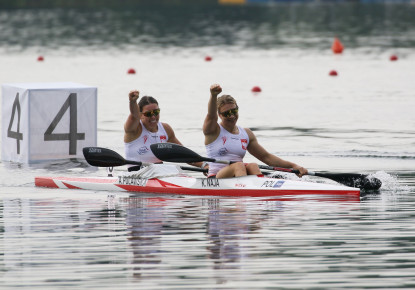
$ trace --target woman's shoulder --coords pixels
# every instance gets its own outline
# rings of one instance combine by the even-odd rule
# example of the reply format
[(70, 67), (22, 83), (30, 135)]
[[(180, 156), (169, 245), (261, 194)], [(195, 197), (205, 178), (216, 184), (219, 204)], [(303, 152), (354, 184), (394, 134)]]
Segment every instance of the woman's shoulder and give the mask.
[(253, 132), (250, 128), (243, 128), (251, 141), (252, 139), (256, 138), (254, 133)]
[(159, 122), (159, 125), (160, 123), (165, 130), (167, 128), (172, 130), (172, 127), (167, 123), (163, 122)]
[(174, 131), (172, 127), (167, 123), (161, 122), (158, 123), (162, 125), (162, 128), (160, 128), (159, 129), (160, 132), (160, 129), (164, 130), (167, 134), (167, 135), (171, 136), (174, 135)]

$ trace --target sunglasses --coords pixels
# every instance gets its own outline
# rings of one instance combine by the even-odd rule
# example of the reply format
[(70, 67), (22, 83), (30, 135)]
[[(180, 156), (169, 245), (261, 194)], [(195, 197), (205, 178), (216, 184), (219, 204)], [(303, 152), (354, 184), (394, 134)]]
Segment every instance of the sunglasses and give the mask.
[(154, 116), (158, 116), (160, 113), (160, 108), (157, 109), (156, 109), (149, 111), (143, 112), (142, 114), (147, 117), (150, 117), (154, 115)]
[(222, 112), (218, 113), (220, 114), (225, 117), (226, 117), (226, 118), (231, 116), (232, 115), (237, 115), (238, 113), (239, 108), (238, 107)]

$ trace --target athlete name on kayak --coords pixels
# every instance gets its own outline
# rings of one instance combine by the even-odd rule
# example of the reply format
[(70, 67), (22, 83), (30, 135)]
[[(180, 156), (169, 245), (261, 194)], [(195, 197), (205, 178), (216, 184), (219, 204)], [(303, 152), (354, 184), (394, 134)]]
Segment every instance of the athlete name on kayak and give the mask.
[(205, 179), (202, 179), (202, 187), (217, 187), (221, 186), (219, 184), (219, 180), (215, 178), (209, 178)]
[(147, 182), (147, 179), (138, 178), (134, 177), (126, 176), (118, 176), (118, 183), (121, 184), (126, 185), (130, 185), (145, 186)]

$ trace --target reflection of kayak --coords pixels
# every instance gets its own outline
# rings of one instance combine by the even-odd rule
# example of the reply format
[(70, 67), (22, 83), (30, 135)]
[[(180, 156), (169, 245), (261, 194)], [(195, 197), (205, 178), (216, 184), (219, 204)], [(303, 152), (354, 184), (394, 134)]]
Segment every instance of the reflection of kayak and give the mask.
[(117, 177), (35, 177), (35, 185), (41, 187), (72, 189), (80, 189), (102, 191), (124, 191), (150, 193), (177, 194), (192, 195), (223, 196), (268, 196), (289, 195), (312, 194), (339, 195), (360, 196), (360, 189), (338, 185), (273, 178), (266, 177), (250, 176), (238, 177), (222, 179), (210, 178), (200, 178), (189, 176), (175, 176), (155, 178), (145, 178), (132, 175), (121, 175)]

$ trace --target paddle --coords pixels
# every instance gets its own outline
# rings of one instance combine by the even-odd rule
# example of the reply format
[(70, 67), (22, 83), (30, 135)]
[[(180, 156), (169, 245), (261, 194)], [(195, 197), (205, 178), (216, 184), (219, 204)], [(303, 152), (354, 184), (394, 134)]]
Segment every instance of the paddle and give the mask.
[[(149, 165), (152, 163), (146, 163), (135, 161), (128, 160), (124, 159), (121, 155), (114, 151), (106, 148), (96, 147), (83, 147), (83, 153), (86, 160), (90, 165), (98, 167), (115, 167), (129, 164), (130, 165), (139, 165), (137, 166), (145, 165)], [(198, 167), (193, 167), (179, 166), (183, 170), (195, 171), (200, 172), (207, 172), (207, 169), (197, 168)]]
[[(158, 143), (150, 145), (150, 148), (155, 156), (163, 161), (183, 163), (199, 162), (203, 161), (227, 164), (235, 163), (234, 161), (218, 160), (201, 156), (195, 152), (187, 148), (177, 144), (171, 143)], [(381, 187), (382, 183), (379, 179), (369, 177), (368, 175), (351, 173), (326, 173), (309, 171), (307, 175), (312, 175), (331, 179), (341, 184), (366, 190), (376, 190)], [(259, 168), (263, 169), (289, 172), (294, 173), (298, 173), (298, 170), (263, 165), (259, 165)]]
[[(366, 190), (376, 190), (380, 188), (382, 184), (380, 180), (374, 177), (370, 177), (367, 175), (355, 173), (328, 173), (308, 171), (308, 175), (316, 176), (331, 179), (339, 183), (343, 184), (347, 186), (354, 187)], [(259, 165), (259, 168), (263, 169), (267, 169), (271, 170), (288, 172), (298, 174), (299, 170), (284, 168)]]

